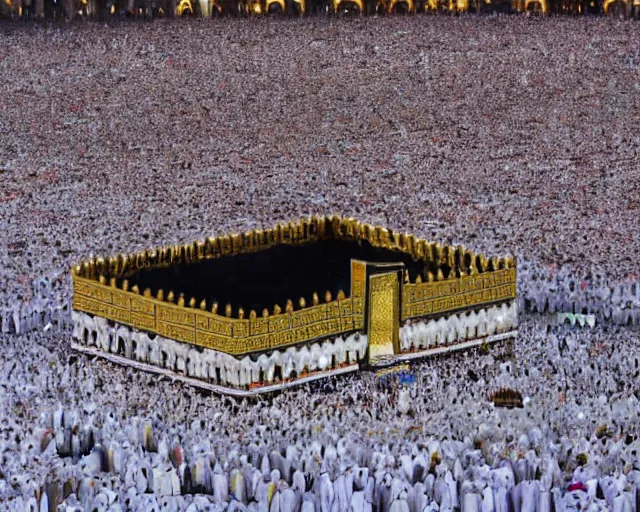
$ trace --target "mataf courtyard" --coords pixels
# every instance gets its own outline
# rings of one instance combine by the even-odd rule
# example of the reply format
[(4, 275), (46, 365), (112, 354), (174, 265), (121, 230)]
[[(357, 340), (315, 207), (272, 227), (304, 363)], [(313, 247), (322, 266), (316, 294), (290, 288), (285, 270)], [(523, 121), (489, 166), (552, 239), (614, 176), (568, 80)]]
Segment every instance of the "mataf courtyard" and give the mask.
[[(142, 23), (0, 24), (0, 322), (0, 508), (8, 510), (189, 510), (350, 511), (637, 510), (638, 452), (639, 299), (638, 270), (639, 25), (635, 22), (589, 17), (396, 16), (286, 19), (157, 20)], [(441, 332), (467, 336), (464, 341), (434, 334), (456, 310), (426, 313), (440, 298), (406, 290), (466, 289), (492, 272), (508, 273), (508, 295), (482, 309), (512, 307), (494, 318), (517, 312), (517, 337), (479, 344), (476, 301), (465, 304), (476, 317), (472, 339), (463, 321)], [(249, 247), (280, 223), (279, 241), (286, 240), (283, 226), (313, 219), (357, 219), (359, 249), (326, 239), (327, 251), (286, 244), (272, 261), (265, 250), (218, 258), (226, 244)], [(353, 286), (353, 262), (363, 262), (367, 284), (381, 272), (391, 284), (379, 300)], [(382, 358), (369, 360), (372, 331)], [(362, 226), (373, 226), (378, 238), (364, 238)], [(413, 297), (418, 315), (405, 308), (404, 297)], [(260, 339), (259, 352), (238, 348)], [(381, 312), (370, 329), (368, 312)]]

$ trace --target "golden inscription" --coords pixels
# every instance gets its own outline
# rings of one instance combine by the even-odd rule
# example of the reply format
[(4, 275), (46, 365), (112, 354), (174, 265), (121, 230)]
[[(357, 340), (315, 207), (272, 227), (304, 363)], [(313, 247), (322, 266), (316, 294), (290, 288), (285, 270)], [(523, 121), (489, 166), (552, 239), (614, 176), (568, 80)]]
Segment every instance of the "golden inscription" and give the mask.
[[(120, 323), (235, 355), (287, 346), (292, 344), (335, 335), (366, 327), (373, 321), (374, 329), (371, 340), (383, 339), (381, 334), (389, 323), (389, 300), (395, 312), (392, 341), (397, 344), (400, 296), (402, 292), (402, 319), (431, 315), (516, 298), (516, 278), (515, 261), (509, 258), (506, 265), (512, 268), (476, 274), (459, 279), (402, 285), (396, 275), (383, 274), (370, 281), (369, 294), (367, 298), (367, 262), (351, 260), (351, 293), (347, 299), (262, 318), (244, 319), (229, 318), (206, 311), (179, 306), (99, 283), (94, 272), (91, 279), (87, 277), (92, 267), (86, 262), (74, 267), (74, 309), (87, 312)], [(115, 277), (120, 280), (136, 273), (138, 263), (149, 268), (188, 260), (210, 258), (261, 251), (282, 243), (302, 244), (325, 239), (362, 240), (376, 247), (385, 247), (411, 254), (419, 261), (431, 262), (435, 261), (450, 262), (455, 250), (377, 227), (367, 226), (352, 219), (313, 217), (309, 220), (277, 226), (273, 229), (252, 231), (247, 234), (211, 237), (203, 244), (169, 246), (148, 251), (146, 257), (134, 259), (119, 268), (103, 267), (102, 272), (108, 280)], [(368, 319), (364, 318), (365, 304), (370, 305)]]
[(131, 324), (138, 326), (148, 331), (150, 330), (154, 330), (156, 325), (156, 321), (155, 317), (134, 312), (131, 312), (130, 316), (131, 320)]
[(516, 269), (506, 269), (474, 276), (470, 276), (459, 279), (436, 282), (416, 284), (411, 284), (403, 286), (403, 302), (408, 303), (422, 302), (431, 299), (487, 289), (506, 284), (511, 284), (516, 282)]
[(249, 334), (249, 320), (239, 320), (233, 324), (233, 338), (246, 338)]
[(83, 311), (122, 323), (130, 323), (130, 312), (126, 310), (85, 297), (81, 296), (74, 296), (73, 303), (73, 309)]
[(231, 337), (232, 333), (233, 324), (227, 320), (223, 317), (211, 315), (209, 318), (209, 332), (217, 333), (221, 335)]
[(349, 331), (354, 330), (354, 324), (355, 326), (354, 318), (352, 317), (346, 317), (341, 319), (341, 330), (345, 331)]
[(112, 292), (112, 301), (113, 305), (127, 310), (131, 310), (131, 300), (129, 296), (124, 292), (120, 290), (114, 289)]
[(364, 296), (365, 290), (366, 268), (366, 264), (367, 263), (355, 260), (352, 260), (351, 264), (352, 294), (353, 297), (360, 297)]
[(289, 331), (285, 331), (279, 332), (269, 334), (267, 338), (268, 340), (268, 347), (273, 348), (281, 346), (285, 346), (291, 344), (293, 340), (292, 333)]
[(307, 308), (294, 312), (291, 316), (291, 325), (294, 329), (317, 322), (324, 321), (327, 317), (327, 305), (320, 305)]
[(296, 342), (303, 341), (308, 339), (307, 329), (306, 325), (305, 327), (301, 327), (296, 329), (292, 329), (292, 339)]
[[(161, 302), (151, 297), (144, 297), (117, 289), (111, 290), (102, 285), (74, 275), (74, 309), (92, 314), (180, 341), (194, 344), (234, 355), (240, 355), (248, 352), (272, 349), (310, 340), (337, 335), (346, 331), (361, 328), (362, 321), (352, 319), (353, 302), (350, 298), (297, 311), (251, 320), (230, 319), (204, 311), (194, 310)], [(113, 300), (126, 308), (93, 299), (97, 296)], [(296, 327), (291, 326), (295, 317)]]
[(78, 283), (79, 288), (77, 293), (88, 297), (101, 302), (106, 303), (112, 303), (112, 294), (110, 289), (105, 286), (95, 282), (88, 281)]
[(391, 273), (374, 275), (369, 277), (369, 315), (368, 326), (369, 356), (370, 360), (385, 355), (393, 355), (396, 351), (399, 336), (398, 321), (399, 314), (398, 307), (398, 275), (395, 271)]
[(336, 318), (329, 320), (325, 322), (326, 330), (327, 334), (331, 334), (338, 333), (341, 331), (341, 324), (340, 319)]
[(437, 282), (405, 285), (403, 289), (403, 296), (402, 319), (424, 316), (500, 301), (516, 298), (516, 269), (506, 269), (477, 276), (470, 276), (454, 281)]
[(259, 336), (248, 338), (242, 342), (241, 347), (242, 353), (264, 350), (264, 347), (269, 347), (269, 335), (262, 335)]
[(340, 316), (343, 317), (351, 317), (353, 313), (353, 306), (352, 301), (351, 299), (347, 299), (340, 302)]
[(203, 330), (208, 331), (209, 329), (209, 318), (203, 314), (196, 314), (196, 328), (199, 330)]
[(144, 314), (148, 314), (155, 315), (155, 308), (154, 303), (145, 299), (136, 297), (131, 297), (131, 311), (139, 312)]
[(317, 324), (308, 326), (307, 330), (307, 334), (310, 339), (318, 338), (324, 336), (328, 329), (325, 324)]
[(238, 353), (245, 353), (244, 344), (234, 339), (207, 332), (197, 331), (196, 336), (196, 344), (203, 347), (228, 353), (235, 354), (237, 349)]
[(178, 325), (171, 324), (159, 321), (157, 321), (156, 326), (157, 332), (162, 336), (172, 339), (189, 343), (195, 343), (195, 329)]
[(195, 326), (195, 318), (194, 313), (179, 307), (161, 305), (157, 307), (157, 316), (160, 321), (183, 325)]
[(273, 316), (268, 318), (269, 332), (278, 332), (290, 329), (291, 321), (290, 315), (286, 314)]
[(250, 321), (250, 332), (251, 336), (254, 336), (266, 334), (269, 332), (269, 324), (268, 319), (258, 318)]
[(370, 346), (384, 346), (389, 344), (392, 340), (393, 314), (393, 298), (394, 292), (392, 288), (382, 289), (374, 289), (372, 291), (371, 303), (372, 317), (371, 328), (369, 332), (369, 342)]
[(339, 318), (340, 316), (340, 309), (339, 305), (337, 301), (332, 301), (334, 302), (331, 302), (326, 305), (327, 309), (327, 318)]

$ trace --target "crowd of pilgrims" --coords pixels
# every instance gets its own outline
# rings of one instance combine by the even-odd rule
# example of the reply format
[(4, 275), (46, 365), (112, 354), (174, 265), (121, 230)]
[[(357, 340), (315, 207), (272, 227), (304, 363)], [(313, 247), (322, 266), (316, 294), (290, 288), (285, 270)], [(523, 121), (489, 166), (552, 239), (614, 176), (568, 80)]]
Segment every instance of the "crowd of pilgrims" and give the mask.
[[(0, 167), (3, 182), (0, 290), (0, 511), (169, 511), (368, 512), (511, 512), (584, 510), (638, 511), (638, 381), (640, 289), (637, 282), (638, 130), (634, 129), (640, 55), (633, 28), (586, 18), (574, 20), (519, 18), (434, 18), (427, 23), (394, 17), (331, 24), (331, 38), (289, 23), (277, 23), (278, 38), (297, 50), (282, 58), (281, 46), (272, 45), (275, 24), (217, 24), (215, 30), (190, 24), (52, 27), (4, 32), (7, 98)], [(142, 372), (70, 352), (70, 266), (84, 257), (185, 242), (204, 236), (266, 227), (310, 213), (334, 212), (452, 244), (463, 243), (479, 253), (517, 255), (521, 328), (510, 357), (504, 346), (420, 362), (411, 369), (416, 383), (379, 382), (363, 373), (249, 402), (212, 395)], [(596, 315), (595, 329), (551, 325), (554, 311)], [(501, 389), (518, 390), (523, 408), (496, 408), (489, 396)], [(269, 101), (245, 102), (245, 91), (269, 92)], [(263, 48), (260, 59), (247, 59), (247, 47)], [(427, 45), (409, 53), (416, 40)], [(188, 133), (190, 143), (175, 138)]]
[[(428, 360), (411, 368), (414, 379), (379, 379), (367, 373), (340, 378), (262, 398), (240, 400), (208, 394), (137, 371), (67, 352), (64, 333), (55, 330), (31, 333), (32, 344), (23, 336), (7, 336), (7, 348), (1, 354), (0, 387), (3, 410), (11, 411), (0, 427), (0, 499), (12, 510), (116, 511), (131, 510), (210, 510), (288, 512), (395, 512), (452, 511), (513, 512), (576, 510), (636, 511), (640, 474), (637, 382), (640, 353), (637, 332), (627, 327), (599, 326), (591, 330), (553, 325), (539, 316), (523, 317), (517, 342)], [(524, 407), (511, 409), (497, 407), (489, 397), (499, 389), (519, 390)]]
[[(518, 285), (521, 325), (516, 343), (426, 360), (412, 367), (411, 378), (376, 379), (373, 374), (352, 375), (249, 401), (209, 395), (135, 371), (70, 353), (68, 345), (70, 322), (67, 274), (60, 273), (33, 281), (29, 298), (0, 306), (0, 320), (6, 348), (0, 355), (0, 401), (6, 412), (0, 424), (0, 499), (11, 510), (117, 511), (132, 510), (211, 510), (283, 512), (448, 512), (521, 512), (573, 510), (638, 511), (640, 471), (637, 411), (640, 352), (636, 327), (640, 322), (640, 286), (632, 280), (613, 284), (596, 271), (579, 275), (564, 268), (558, 271), (522, 260), (518, 261)], [(599, 324), (594, 329), (555, 325), (551, 312), (594, 314)], [(516, 389), (524, 407), (504, 410), (491, 401), (492, 392)]]

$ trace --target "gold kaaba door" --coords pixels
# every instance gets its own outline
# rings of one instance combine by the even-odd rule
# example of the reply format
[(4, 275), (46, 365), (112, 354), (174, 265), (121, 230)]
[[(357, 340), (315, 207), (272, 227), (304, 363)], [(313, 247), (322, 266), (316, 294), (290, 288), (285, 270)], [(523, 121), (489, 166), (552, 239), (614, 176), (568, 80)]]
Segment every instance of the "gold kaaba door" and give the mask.
[(389, 272), (387, 273), (374, 274), (369, 276), (368, 311), (367, 325), (369, 352), (369, 363), (374, 364), (390, 359), (399, 352), (399, 272)]

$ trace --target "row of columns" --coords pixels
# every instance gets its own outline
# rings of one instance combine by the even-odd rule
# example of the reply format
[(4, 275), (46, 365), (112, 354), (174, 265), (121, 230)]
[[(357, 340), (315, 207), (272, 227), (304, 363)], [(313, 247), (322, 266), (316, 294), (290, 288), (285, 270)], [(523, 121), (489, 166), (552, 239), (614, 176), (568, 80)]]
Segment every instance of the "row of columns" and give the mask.
[[(13, 18), (31, 18), (40, 19), (61, 16), (68, 20), (74, 19), (79, 14), (95, 18), (101, 18), (113, 13), (118, 7), (115, 2), (109, 2), (105, 0), (89, 0), (85, 3), (74, 0), (57, 0), (57, 5), (52, 5), (54, 0), (48, 0), (49, 6), (45, 0), (13, 0), (11, 5)], [(123, 12), (134, 13), (141, 8), (148, 12), (153, 8), (151, 0), (144, 0), (141, 5), (135, 0), (121, 0), (119, 10)], [(167, 16), (171, 17), (175, 16), (177, 9), (177, 0), (160, 0), (161, 6)]]

